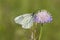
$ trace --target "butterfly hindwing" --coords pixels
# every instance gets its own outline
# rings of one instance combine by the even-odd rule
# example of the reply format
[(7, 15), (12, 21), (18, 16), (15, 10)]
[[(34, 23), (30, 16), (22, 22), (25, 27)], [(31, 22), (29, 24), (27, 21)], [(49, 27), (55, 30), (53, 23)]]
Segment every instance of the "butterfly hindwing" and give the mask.
[(22, 20), (24, 21), (24, 23), (22, 27), (25, 28), (30, 28), (33, 24), (33, 18), (31, 17), (26, 17), (26, 20)]

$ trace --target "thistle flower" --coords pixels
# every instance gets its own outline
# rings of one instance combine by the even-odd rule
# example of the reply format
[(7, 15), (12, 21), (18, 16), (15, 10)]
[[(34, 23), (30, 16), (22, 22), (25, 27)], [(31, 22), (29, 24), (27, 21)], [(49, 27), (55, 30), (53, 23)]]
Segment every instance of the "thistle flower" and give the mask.
[(34, 18), (35, 22), (40, 23), (44, 23), (51, 22), (52, 21), (52, 17), (51, 14), (48, 14), (50, 13), (45, 10), (41, 10), (41, 13), (39, 10), (38, 12), (35, 16), (35, 20)]

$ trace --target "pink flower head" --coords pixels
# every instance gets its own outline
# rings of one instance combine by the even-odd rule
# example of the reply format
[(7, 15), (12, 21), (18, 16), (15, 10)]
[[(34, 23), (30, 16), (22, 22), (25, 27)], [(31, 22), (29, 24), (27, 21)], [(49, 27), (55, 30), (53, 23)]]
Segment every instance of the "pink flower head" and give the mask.
[(44, 23), (51, 22), (52, 21), (52, 17), (51, 14), (48, 14), (50, 13), (45, 10), (41, 10), (41, 13), (39, 10), (37, 14), (36, 13), (35, 22), (40, 23)]

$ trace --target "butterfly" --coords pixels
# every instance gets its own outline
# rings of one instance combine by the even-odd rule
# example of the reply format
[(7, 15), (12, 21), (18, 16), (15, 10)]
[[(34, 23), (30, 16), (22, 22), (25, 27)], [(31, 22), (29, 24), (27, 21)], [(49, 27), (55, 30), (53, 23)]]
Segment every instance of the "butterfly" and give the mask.
[(33, 25), (35, 13), (28, 13), (30, 14), (25, 14), (15, 17), (14, 22), (15, 20), (15, 23), (22, 25), (22, 28), (27, 29), (31, 28)]

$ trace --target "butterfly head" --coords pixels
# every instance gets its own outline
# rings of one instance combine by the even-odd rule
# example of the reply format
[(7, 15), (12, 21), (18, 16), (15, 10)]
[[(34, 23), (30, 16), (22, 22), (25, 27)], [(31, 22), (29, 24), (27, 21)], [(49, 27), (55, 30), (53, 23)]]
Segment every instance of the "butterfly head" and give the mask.
[(33, 16), (36, 14), (33, 12), (32, 15)]

